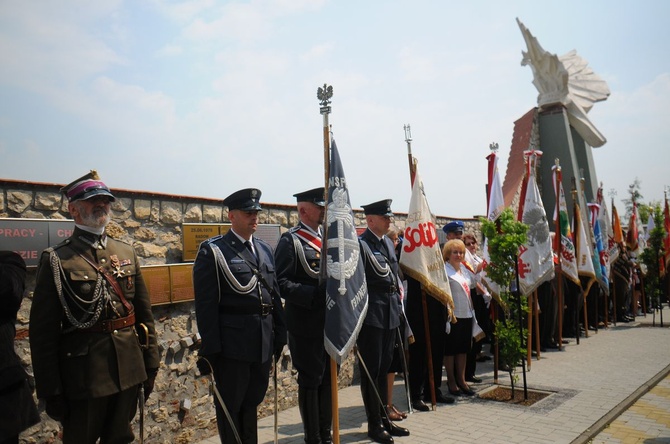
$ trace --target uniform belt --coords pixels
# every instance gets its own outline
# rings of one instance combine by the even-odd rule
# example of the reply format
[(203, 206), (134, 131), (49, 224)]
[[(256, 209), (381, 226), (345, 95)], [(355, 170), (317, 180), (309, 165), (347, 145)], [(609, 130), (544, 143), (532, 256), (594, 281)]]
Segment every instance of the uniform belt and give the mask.
[(376, 286), (372, 285), (374, 286), (368, 286), (368, 290), (371, 291), (378, 293), (389, 294), (393, 294), (398, 292), (398, 288), (394, 285), (388, 286)]
[(135, 323), (135, 314), (131, 312), (131, 314), (125, 317), (121, 318), (106, 320), (101, 321), (86, 329), (77, 330), (80, 332), (99, 332), (110, 333), (116, 330), (124, 328), (133, 326)]
[(257, 315), (266, 316), (273, 313), (274, 307), (272, 304), (261, 304), (261, 306), (254, 306), (242, 307), (234, 306), (220, 307), (219, 311), (221, 314), (244, 315)]

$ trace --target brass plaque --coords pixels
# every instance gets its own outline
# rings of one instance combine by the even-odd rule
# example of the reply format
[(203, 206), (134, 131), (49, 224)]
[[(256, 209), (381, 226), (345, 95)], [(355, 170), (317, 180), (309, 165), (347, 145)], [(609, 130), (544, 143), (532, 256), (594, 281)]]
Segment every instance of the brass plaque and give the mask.
[(194, 300), (194, 292), (192, 275), (193, 271), (193, 263), (188, 263), (186, 264), (175, 264), (170, 266), (170, 284), (172, 291), (172, 302), (181, 302)]
[(141, 267), (141, 272), (149, 292), (152, 305), (167, 304), (171, 302), (170, 273), (168, 265), (158, 265), (154, 266), (145, 266)]
[(194, 261), (196, 257), (199, 246), (202, 242), (209, 238), (216, 236), (220, 234), (220, 224), (203, 224), (195, 223), (193, 224), (182, 224), (183, 256), (183, 261)]

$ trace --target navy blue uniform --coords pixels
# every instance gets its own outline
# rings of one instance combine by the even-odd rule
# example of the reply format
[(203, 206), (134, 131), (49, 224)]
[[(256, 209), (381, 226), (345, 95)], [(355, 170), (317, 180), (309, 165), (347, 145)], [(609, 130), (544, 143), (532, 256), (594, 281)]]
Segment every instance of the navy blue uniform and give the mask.
[[(387, 373), (392, 362), (396, 331), (400, 324), (401, 302), (398, 287), (398, 263), (391, 241), (385, 236), (380, 240), (368, 229), (360, 236), (361, 252), (365, 266), (366, 279), (369, 295), (368, 310), (362, 327), (357, 340), (358, 349), (371, 377), (375, 382), (383, 402), (387, 404)], [(381, 419), (380, 407), (363, 368), (361, 368), (361, 390), (369, 423), (379, 423)]]
[[(298, 370), (299, 404), (305, 430), (305, 442), (331, 442), (332, 404), (329, 360), (324, 345), (325, 303), (325, 286), (320, 291), (318, 283), (321, 256), (320, 243), (321, 237), (301, 223), (282, 236), (275, 251), (277, 274), (282, 296), (285, 300), (285, 308), (289, 338), (288, 342), (294, 368)], [(306, 231), (317, 238), (318, 242), (308, 242), (304, 237), (299, 235), (300, 231)]]
[[(273, 352), (286, 344), (286, 332), (285, 319), (280, 297), (271, 247), (261, 239), (253, 238), (256, 257), (230, 230), (226, 235), (215, 237), (202, 243), (195, 261), (193, 270), (196, 314), (198, 326), (202, 339), (201, 355), (210, 358), (218, 388), (244, 443), (257, 442), (256, 410), (267, 390)], [(223, 443), (236, 442), (221, 408), (215, 399), (219, 432)], [(272, 292), (253, 275), (257, 269), (268, 285), (272, 287)]]

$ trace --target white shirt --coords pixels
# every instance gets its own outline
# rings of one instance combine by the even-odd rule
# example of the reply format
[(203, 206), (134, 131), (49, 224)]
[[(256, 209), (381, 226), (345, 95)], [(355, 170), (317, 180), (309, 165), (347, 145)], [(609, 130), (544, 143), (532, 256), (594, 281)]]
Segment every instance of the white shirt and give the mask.
[(459, 270), (456, 270), (449, 262), (445, 262), (445, 269), (448, 276), (451, 291), (454, 304), (454, 315), (458, 318), (472, 318), (472, 304), (470, 296), (470, 288), (476, 284), (472, 276), (462, 264)]

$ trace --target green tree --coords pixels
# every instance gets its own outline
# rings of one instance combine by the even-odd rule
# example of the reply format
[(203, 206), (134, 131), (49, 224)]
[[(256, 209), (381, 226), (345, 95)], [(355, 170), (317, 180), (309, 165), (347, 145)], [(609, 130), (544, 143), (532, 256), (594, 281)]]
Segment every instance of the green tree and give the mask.
[(516, 276), (516, 267), (518, 259), (519, 247), (526, 242), (526, 234), (528, 226), (515, 220), (513, 213), (510, 208), (506, 208), (495, 222), (482, 218), (482, 232), (487, 240), (490, 262), (487, 266), (486, 271), (488, 278), (497, 284), (500, 290), (500, 296), (504, 310), (504, 318), (495, 323), (495, 335), (498, 342), (500, 359), (502, 366), (509, 373), (512, 390), (512, 399), (514, 395), (516, 377), (516, 368), (525, 355), (524, 344), (527, 338), (527, 331), (521, 324), (521, 317), (528, 311), (527, 300), (521, 296), (519, 292), (511, 293), (510, 288)]
[(660, 274), (660, 259), (664, 254), (664, 246), (663, 242), (666, 235), (666, 231), (664, 227), (664, 216), (659, 203), (653, 207), (653, 213), (654, 227), (649, 234), (647, 242), (647, 246), (640, 256), (642, 263), (646, 265), (647, 269), (645, 277), (645, 290), (651, 302), (653, 308), (660, 308), (660, 300), (662, 293), (662, 282)]

